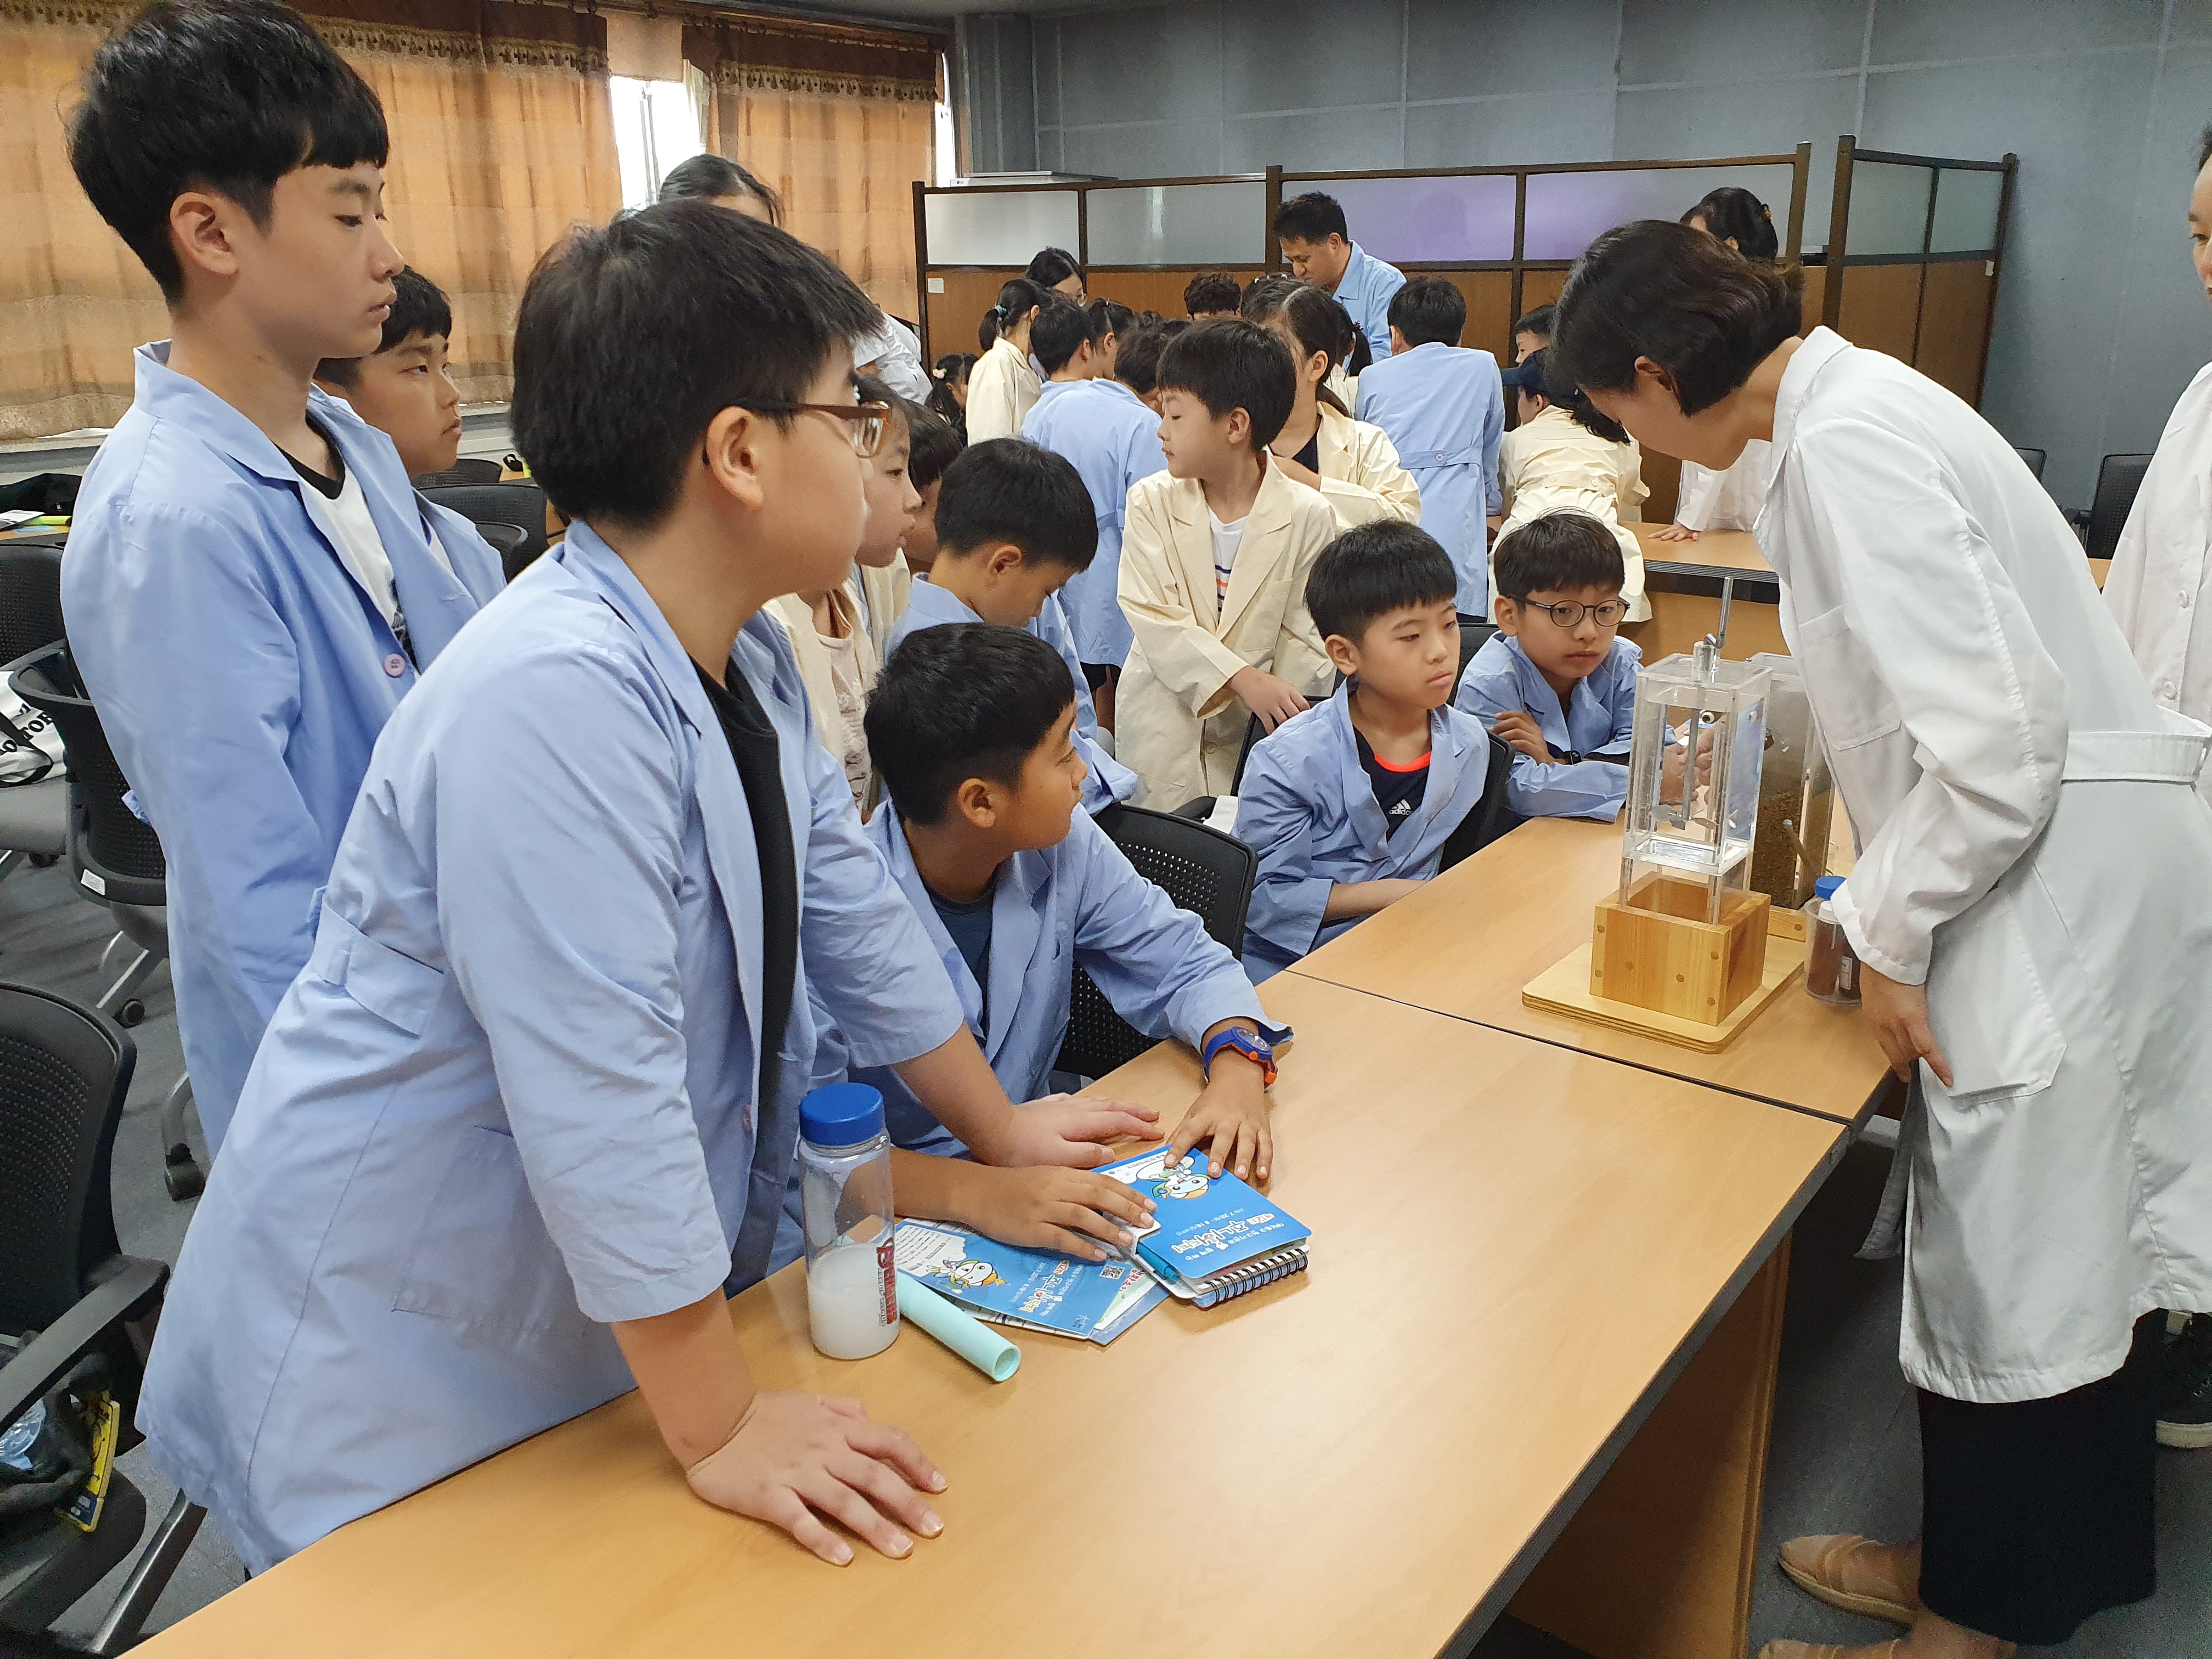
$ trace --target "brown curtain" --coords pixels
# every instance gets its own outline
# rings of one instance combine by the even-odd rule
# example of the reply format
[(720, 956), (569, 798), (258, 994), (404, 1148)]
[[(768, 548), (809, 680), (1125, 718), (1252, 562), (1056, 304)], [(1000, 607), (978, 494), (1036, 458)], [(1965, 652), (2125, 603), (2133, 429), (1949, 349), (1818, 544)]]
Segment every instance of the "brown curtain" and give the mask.
[(933, 37), (779, 20), (745, 19), (684, 28), (684, 55), (709, 82), (708, 147), (746, 166), (782, 197), (787, 229), (830, 256), (888, 312), (910, 319), (918, 316), (911, 185), (933, 179), (933, 106), (939, 95), (939, 41)]
[[(391, 132), (386, 209), (401, 252), (447, 292), (454, 305), (453, 374), (467, 402), (502, 401), (511, 391), (510, 334), (520, 294), (538, 256), (576, 222), (604, 222), (620, 205), (619, 179), (606, 89), (605, 22), (562, 8), (487, 0), (311, 0), (301, 8), (380, 94)], [(67, 163), (61, 122), (100, 37), (133, 9), (130, 5), (0, 0), (0, 174), (11, 234), (0, 241), (0, 439), (21, 439), (114, 422), (131, 399), (131, 348), (167, 332), (156, 286), (89, 207)]]

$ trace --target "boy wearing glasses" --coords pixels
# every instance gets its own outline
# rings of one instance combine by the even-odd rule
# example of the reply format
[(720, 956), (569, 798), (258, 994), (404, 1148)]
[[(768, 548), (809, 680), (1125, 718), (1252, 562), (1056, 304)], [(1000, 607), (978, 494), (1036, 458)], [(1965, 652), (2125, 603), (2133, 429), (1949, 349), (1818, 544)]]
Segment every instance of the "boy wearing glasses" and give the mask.
[(1587, 513), (1562, 509), (1541, 515), (1509, 532), (1496, 547), (1494, 614), (1501, 631), (1479, 651), (1461, 678), (1455, 702), (1515, 750), (1506, 800), (1522, 816), (1561, 816), (1611, 821), (1624, 805), (1639, 648), (1616, 632), (1626, 614), (1623, 554), (1610, 527)]

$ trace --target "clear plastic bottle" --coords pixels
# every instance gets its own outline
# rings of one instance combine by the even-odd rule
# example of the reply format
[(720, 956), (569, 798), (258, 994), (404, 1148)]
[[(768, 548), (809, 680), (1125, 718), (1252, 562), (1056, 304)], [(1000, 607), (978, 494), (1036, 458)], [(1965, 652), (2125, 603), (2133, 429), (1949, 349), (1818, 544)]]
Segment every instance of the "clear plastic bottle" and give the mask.
[(1859, 962), (1843, 927), (1837, 919), (1831, 900), (1844, 884), (1844, 878), (1832, 875), (1820, 877), (1815, 883), (1814, 897), (1804, 907), (1808, 921), (1807, 991), (1816, 999), (1834, 1006), (1855, 1006), (1862, 1000), (1858, 976)]
[(891, 1171), (882, 1097), (875, 1088), (846, 1082), (812, 1091), (802, 1102), (799, 1152), (811, 1332), (816, 1348), (830, 1358), (856, 1360), (879, 1352), (898, 1334)]

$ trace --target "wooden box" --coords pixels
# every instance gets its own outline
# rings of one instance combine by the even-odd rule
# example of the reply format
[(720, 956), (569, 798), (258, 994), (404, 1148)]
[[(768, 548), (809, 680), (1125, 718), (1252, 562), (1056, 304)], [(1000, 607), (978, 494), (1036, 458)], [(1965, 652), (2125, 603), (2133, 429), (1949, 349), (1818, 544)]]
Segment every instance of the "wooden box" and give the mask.
[(1616, 898), (1601, 902), (1595, 909), (1590, 978), (1590, 994), (1707, 1024), (1717, 1024), (1761, 988), (1765, 960), (1771, 900), (1754, 890), (1724, 891), (1719, 922), (1706, 922), (1707, 891), (1704, 883), (1655, 872), (1638, 881), (1625, 902)]

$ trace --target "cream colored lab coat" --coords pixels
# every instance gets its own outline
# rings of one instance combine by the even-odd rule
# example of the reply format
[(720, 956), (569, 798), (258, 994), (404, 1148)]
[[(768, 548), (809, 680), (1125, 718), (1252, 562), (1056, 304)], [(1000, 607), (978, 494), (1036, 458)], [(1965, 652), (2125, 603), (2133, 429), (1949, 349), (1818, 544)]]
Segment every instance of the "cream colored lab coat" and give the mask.
[(1674, 522), (1692, 530), (1750, 531), (1765, 503), (1768, 475), (1771, 472), (1771, 447), (1765, 441), (1750, 440), (1737, 461), (1729, 468), (1714, 471), (1687, 460), (1681, 461)]
[(879, 568), (856, 565), (848, 586), (857, 597), (868, 637), (878, 661), (887, 655), (886, 641), (894, 626), (907, 608), (913, 577), (902, 551), (899, 551), (889, 566)]
[(1316, 701), (1328, 691), (1332, 670), (1304, 601), (1305, 580), (1319, 551), (1339, 532), (1336, 514), (1317, 491), (1289, 479), (1271, 460), (1246, 524), (1225, 598), (1218, 605), (1208, 511), (1200, 484), (1161, 471), (1138, 482), (1129, 491), (1119, 575), (1118, 595), (1134, 635), (1116, 696), (1116, 757), (1139, 775), (1136, 805), (1170, 811), (1198, 796), (1229, 794), (1249, 714), (1226, 682), (1246, 665), (1274, 673)]
[[(846, 764), (847, 720), (839, 702), (830, 656), (816, 630), (811, 607), (796, 594), (773, 599), (764, 609), (789, 638), (811, 708), (817, 737), (842, 769)], [(859, 605), (852, 580), (830, 595), (856, 640), (855, 663), (864, 686), (872, 687), (878, 672), (879, 657), (866, 628), (860, 625)], [(857, 782), (848, 774), (847, 783), (853, 785), (856, 806), (864, 806), (867, 793), (865, 779)]]
[[(2212, 622), (2199, 622), (2212, 602), (2212, 560), (2206, 556), (2212, 538), (2212, 365), (2198, 372), (2172, 413), (2115, 550), (2103, 594), (2159, 704), (2202, 721), (2212, 722)], [(2199, 787), (2212, 790), (2211, 775)]]
[(1023, 422), (1041, 395), (1042, 382), (1025, 354), (1002, 334), (971, 368), (965, 422), (969, 443), (1018, 436)]
[(1911, 1382), (1945, 1396), (1987, 1403), (2047, 1397), (2110, 1375), (2127, 1357), (2134, 1320), (2153, 1309), (2212, 1310), (2212, 814), (2191, 787), (2212, 732), (2157, 706), (2097, 594), (2073, 532), (2005, 441), (1957, 397), (1888, 356), (1853, 347), (1823, 327), (1796, 350), (1778, 391), (1771, 495), (1755, 532), (1781, 582), (1780, 615), (1863, 850), (1834, 906), (1861, 959), (1895, 980), (1926, 986), (1931, 1030), (1955, 1077), (1948, 1089), (1923, 1064), (1885, 1211), (1898, 1221), (1906, 1261), (1900, 1360)]
[(1389, 435), (1379, 427), (1358, 421), (1322, 403), (1316, 437), (1320, 492), (1334, 509), (1340, 526), (1346, 529), (1385, 518), (1418, 524), (1420, 517), (1420, 496), (1417, 483), (1403, 465)]
[(1652, 613), (1644, 592), (1644, 571), (1640, 544), (1624, 523), (1641, 519), (1640, 503), (1650, 493), (1642, 482), (1640, 451), (1633, 440), (1618, 443), (1601, 437), (1575, 422), (1567, 410), (1554, 404), (1503, 436), (1498, 478), (1507, 513), (1492, 547), (1491, 592), (1498, 593), (1495, 568), (1496, 547), (1508, 533), (1545, 513), (1562, 508), (1577, 509), (1597, 518), (1613, 532), (1621, 545), (1625, 574), (1622, 596), (1629, 601), (1628, 623), (1644, 621)]

